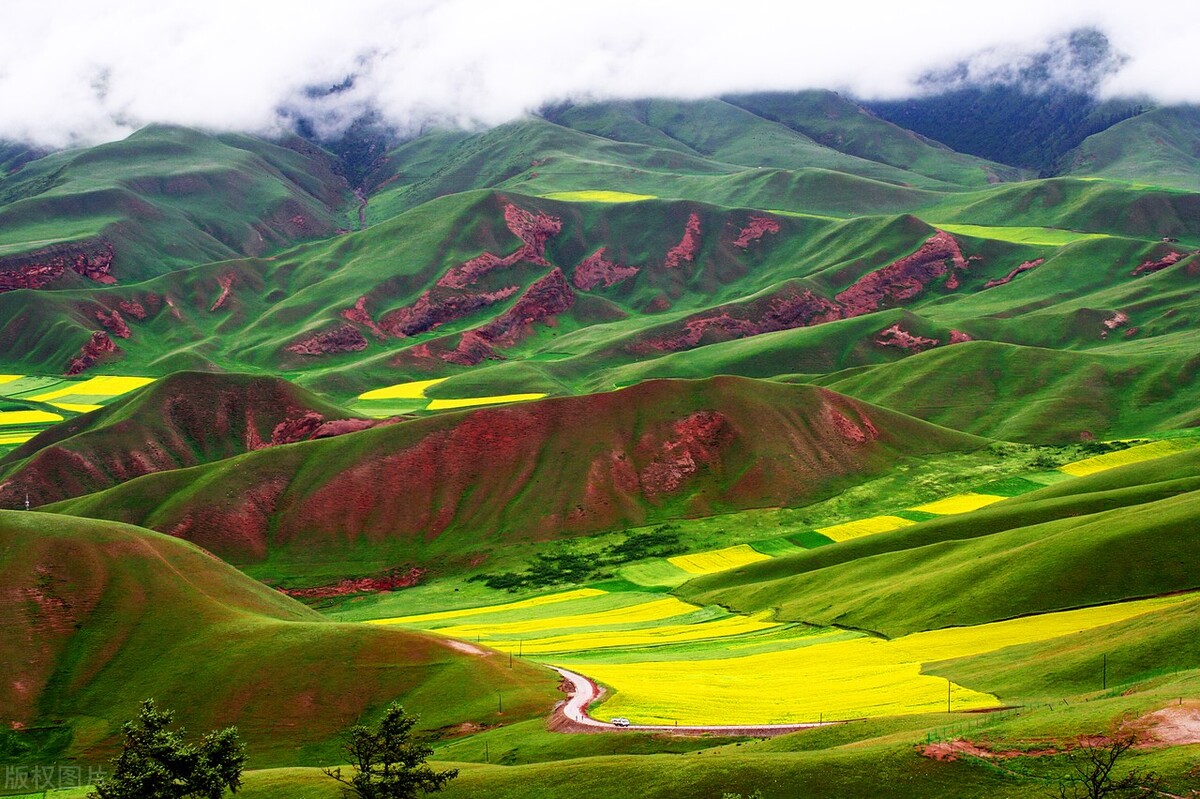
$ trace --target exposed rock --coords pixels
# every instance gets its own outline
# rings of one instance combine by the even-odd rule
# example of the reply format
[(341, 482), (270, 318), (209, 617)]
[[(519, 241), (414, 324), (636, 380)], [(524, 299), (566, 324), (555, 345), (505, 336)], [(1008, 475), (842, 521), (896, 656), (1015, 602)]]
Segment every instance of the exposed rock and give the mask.
[(352, 308), (342, 310), (340, 314), (344, 319), (367, 327), (375, 336), (381, 342), (387, 338), (387, 334), (374, 320), (366, 307), (367, 298), (361, 295)]
[(1029, 271), (1043, 264), (1045, 260), (1044, 257), (1030, 261), (1024, 262), (1012, 270), (1004, 277), (987, 281), (984, 286), (984, 290), (1009, 283), (1018, 275), (1024, 272)]
[(916, 353), (938, 346), (940, 341), (911, 333), (903, 328), (900, 323), (896, 323), (877, 334), (874, 343), (880, 346), (899, 348), (906, 351)]
[(467, 331), (461, 337), (458, 345), (454, 350), (441, 356), (444, 361), (459, 365), (470, 366), (479, 364), (486, 360), (504, 360), (504, 356), (498, 353), (489, 341), (477, 331)]
[(90, 247), (60, 245), (17, 256), (0, 259), (0, 292), (22, 289), (40, 289), (61, 276), (69, 269), (93, 281), (104, 284), (113, 284), (117, 280), (110, 274), (115, 251), (110, 243), (102, 242)]
[(522, 241), (522, 245), (507, 256), (502, 257), (486, 252), (447, 271), (438, 282), (437, 287), (463, 289), (472, 285), (485, 275), (495, 269), (509, 267), (523, 261), (543, 266), (551, 266), (544, 256), (546, 241), (561, 231), (562, 225), (560, 218), (538, 213), (530, 213), (510, 203), (504, 207), (505, 222), (509, 230)]
[(826, 409), (831, 424), (844, 439), (852, 444), (863, 444), (877, 439), (879, 435), (877, 430), (869, 418), (864, 415), (860, 417), (860, 423), (856, 423), (830, 405)]
[(347, 323), (333, 329), (319, 333), (285, 347), (288, 352), (309, 356), (315, 356), (364, 350), (368, 345), (367, 339), (355, 328)]
[(221, 308), (227, 300), (230, 295), (231, 290), (235, 277), (232, 273), (228, 273), (219, 277), (218, 280), (222, 290), (219, 296), (211, 306), (209, 311), (214, 312)]
[(753, 242), (768, 234), (777, 234), (781, 229), (779, 223), (767, 217), (752, 217), (749, 222), (740, 232), (738, 236), (732, 243), (734, 247), (745, 249)]
[(389, 336), (404, 337), (420, 334), (446, 323), (466, 316), (475, 311), (503, 300), (518, 292), (521, 288), (515, 285), (491, 292), (467, 293), (451, 292), (437, 288), (424, 292), (413, 305), (398, 309), (388, 313), (380, 320), (380, 326)]
[(147, 311), (141, 302), (133, 301), (123, 300), (118, 303), (118, 309), (124, 314), (139, 320), (145, 320), (148, 315)]
[(920, 294), (931, 282), (956, 270), (967, 270), (968, 263), (955, 239), (945, 231), (938, 231), (915, 252), (880, 269), (865, 275), (850, 287), (836, 295), (836, 299), (845, 309), (845, 317), (849, 318), (876, 311), (882, 307), (900, 304)]
[(102, 331), (95, 331), (88, 342), (83, 346), (79, 355), (70, 361), (66, 373), (67, 377), (77, 375), (94, 365), (106, 355), (121, 352), (107, 332)]
[(341, 580), (334, 584), (303, 589), (281, 589), (282, 593), (297, 599), (323, 599), (363, 593), (375, 593), (398, 590), (418, 585), (428, 570), (415, 567), (404, 569), (393, 569), (383, 576)]
[(512, 345), (524, 335), (530, 326), (537, 322), (543, 322), (567, 310), (574, 304), (575, 296), (560, 268), (556, 267), (530, 286), (512, 307), (478, 330), (489, 341)]
[(1169, 267), (1183, 260), (1188, 254), (1177, 251), (1172, 251), (1162, 258), (1157, 260), (1149, 260), (1144, 262), (1135, 269), (1131, 274), (1137, 276), (1144, 274), (1156, 272)]
[(603, 256), (608, 248), (602, 247), (580, 262), (574, 271), (572, 282), (580, 290), (589, 291), (601, 284), (606, 288), (610, 287), (637, 274), (641, 270), (637, 267), (623, 265), (610, 261)]
[(748, 337), (764, 333), (813, 325), (841, 318), (841, 310), (831, 301), (804, 288), (742, 306), (727, 306), (726, 310), (685, 320), (677, 334), (651, 338), (631, 346), (630, 350), (636, 354), (646, 354), (656, 351), (676, 351), (694, 348), (707, 338), (711, 342)]
[(640, 457), (651, 456), (650, 462), (638, 472), (638, 479), (646, 499), (653, 501), (664, 495), (676, 492), (703, 466), (712, 466), (718, 463), (722, 444), (733, 435), (728, 418), (718, 411), (698, 411), (672, 424), (670, 437), (656, 444), (652, 434), (647, 433), (639, 443)]
[(689, 217), (684, 234), (680, 242), (668, 251), (664, 263), (667, 268), (677, 268), (683, 263), (692, 262), (699, 248), (699, 239), (701, 232), (701, 223), (699, 215), (693, 212)]
[(974, 340), (970, 335), (964, 332), (952, 329), (950, 332), (950, 339), (949, 344), (955, 344), (962, 343)]
[(116, 336), (123, 339), (127, 339), (131, 337), (131, 332), (127, 324), (120, 314), (117, 310), (113, 310), (107, 313), (103, 311), (98, 311), (94, 314), (101, 325), (110, 331)]
[(1131, 318), (1125, 313), (1121, 311), (1117, 311), (1113, 315), (1102, 322), (1103, 330), (1099, 336), (1103, 339), (1107, 338), (1110, 332), (1128, 324)]

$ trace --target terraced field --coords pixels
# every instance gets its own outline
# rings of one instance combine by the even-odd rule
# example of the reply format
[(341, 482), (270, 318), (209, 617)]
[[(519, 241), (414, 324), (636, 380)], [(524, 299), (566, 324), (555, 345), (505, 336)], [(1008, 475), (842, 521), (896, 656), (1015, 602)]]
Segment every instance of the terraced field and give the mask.
[(74, 416), (96, 410), (131, 392), (154, 382), (154, 378), (113, 376), (103, 376), (84, 379), (73, 379), (50, 376), (5, 374), (0, 376), (0, 454), (29, 440), (52, 425)]

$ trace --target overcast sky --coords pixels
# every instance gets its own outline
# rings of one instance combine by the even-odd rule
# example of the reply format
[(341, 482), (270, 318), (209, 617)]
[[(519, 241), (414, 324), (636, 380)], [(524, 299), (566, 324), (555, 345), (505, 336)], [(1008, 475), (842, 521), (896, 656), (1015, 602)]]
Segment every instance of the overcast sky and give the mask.
[(170, 122), (220, 130), (278, 131), (281, 108), (304, 105), (304, 87), (334, 85), (352, 73), (358, 76), (353, 88), (319, 105), (330, 120), (346, 118), (370, 104), (402, 128), (433, 119), (464, 125), (497, 124), (554, 100), (645, 96), (702, 97), (731, 91), (829, 88), (867, 97), (903, 97), (920, 74), (990, 49), (992, 60), (1017, 57), (1078, 26), (1096, 25), (1129, 60), (1103, 88), (1109, 94), (1147, 94), (1163, 102), (1200, 101), (1200, 82), (1195, 77), (1195, 44), (1200, 41), (1200, 5), (1176, 0), (1005, 0), (985, 4), (968, 0), (911, 0), (903, 2), (740, 0), (679, 2), (675, 0), (407, 0), (344, 0), (338, 3), (263, 0), (149, 1), (5, 0), (0, 30), (0, 137), (57, 146), (115, 140), (150, 122)]

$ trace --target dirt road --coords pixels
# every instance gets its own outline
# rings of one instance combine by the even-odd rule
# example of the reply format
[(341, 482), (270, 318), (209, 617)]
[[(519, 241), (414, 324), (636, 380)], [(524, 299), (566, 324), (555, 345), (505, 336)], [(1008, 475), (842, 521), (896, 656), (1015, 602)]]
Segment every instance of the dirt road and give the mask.
[(596, 720), (587, 715), (587, 707), (602, 696), (603, 690), (585, 676), (557, 667), (551, 667), (562, 676), (569, 686), (568, 699), (556, 708), (551, 724), (553, 730), (563, 732), (601, 732), (646, 731), (685, 735), (713, 734), (731, 736), (768, 737), (820, 726), (826, 726), (843, 722), (762, 725), (752, 726), (720, 725), (690, 726), (660, 725), (631, 725), (627, 727), (617, 727), (609, 723)]

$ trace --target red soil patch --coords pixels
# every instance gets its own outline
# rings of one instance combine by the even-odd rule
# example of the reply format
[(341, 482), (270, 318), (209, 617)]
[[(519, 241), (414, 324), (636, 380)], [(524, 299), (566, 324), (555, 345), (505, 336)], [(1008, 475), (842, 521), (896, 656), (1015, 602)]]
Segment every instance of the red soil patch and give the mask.
[(378, 420), (357, 418), (349, 419), (328, 420), (321, 414), (315, 411), (307, 411), (293, 416), (275, 425), (270, 440), (265, 442), (258, 438), (255, 428), (251, 424), (247, 430), (247, 450), (263, 449), (267, 447), (332, 437), (348, 433), (361, 431), (392, 422), (395, 420)]
[(731, 435), (730, 423), (727, 417), (716, 411), (697, 411), (671, 425), (670, 437), (659, 441), (650, 433), (644, 434), (638, 445), (639, 456), (653, 458), (637, 475), (643, 494), (652, 502), (664, 495), (676, 493), (687, 480), (702, 467), (715, 465), (719, 459), (721, 446)]
[(62, 245), (0, 260), (0, 293), (18, 289), (40, 289), (64, 274), (68, 269), (93, 281), (104, 284), (114, 284), (116, 279), (110, 274), (115, 251), (110, 243), (104, 242), (87, 249)]
[(444, 360), (463, 365), (474, 365), (486, 359), (498, 359), (502, 357), (494, 350), (497, 345), (511, 346), (529, 334), (533, 325), (538, 322), (549, 323), (556, 315), (569, 309), (574, 303), (575, 297), (561, 269), (555, 267), (546, 275), (531, 285), (512, 307), (488, 323), (463, 335), (457, 348), (449, 354), (442, 356)]
[(845, 316), (849, 318), (872, 312), (886, 306), (900, 304), (919, 295), (931, 282), (956, 270), (967, 270), (968, 263), (955, 239), (945, 231), (938, 231), (915, 252), (861, 278), (853, 285), (836, 295), (836, 301), (845, 308)]
[(608, 248), (602, 247), (579, 263), (573, 274), (572, 281), (576, 288), (585, 291), (589, 291), (602, 284), (605, 289), (636, 275), (640, 271), (638, 267), (627, 266), (610, 261), (603, 256)]
[(667, 252), (664, 263), (667, 268), (677, 268), (683, 263), (692, 262), (699, 248), (699, 239), (701, 232), (701, 221), (699, 215), (693, 211), (690, 215), (681, 241)]
[(964, 332), (952, 329), (950, 332), (950, 339), (949, 344), (958, 344), (974, 340), (970, 335)]
[[(118, 309), (124, 314), (138, 320), (145, 320), (148, 315), (147, 311), (141, 302), (133, 301), (123, 300), (118, 303)], [(157, 299), (157, 295), (153, 295)]]
[(506, 203), (504, 209), (505, 225), (523, 244), (507, 256), (502, 257), (486, 252), (451, 269), (436, 284), (443, 288), (463, 289), (472, 285), (482, 277), (495, 269), (509, 267), (523, 261), (543, 266), (551, 266), (544, 256), (547, 240), (561, 231), (562, 225), (560, 218), (539, 213), (535, 214), (521, 209), (510, 203)]
[(1172, 251), (1162, 258), (1157, 260), (1147, 260), (1137, 267), (1131, 274), (1134, 276), (1156, 272), (1167, 268), (1183, 260), (1189, 254), (1176, 251)]
[(865, 415), (861, 415), (859, 424), (855, 423), (832, 406), (827, 406), (827, 412), (830, 422), (844, 440), (854, 445), (866, 443), (878, 439), (879, 433), (869, 418)]
[(808, 290), (787, 289), (774, 297), (758, 300), (748, 304), (726, 306), (724, 310), (691, 318), (678, 324), (679, 332), (652, 338), (631, 345), (630, 350), (635, 354), (646, 354), (658, 351), (670, 352), (694, 348), (700, 344), (741, 338), (793, 328), (809, 326), (841, 318), (841, 310), (831, 301)]
[(223, 306), (229, 297), (235, 277), (232, 273), (228, 273), (219, 277), (218, 282), (222, 289), (220, 294), (208, 310), (211, 312), (215, 312)]
[(751, 243), (760, 239), (767, 234), (777, 234), (781, 229), (779, 223), (767, 217), (752, 217), (749, 222), (739, 233), (738, 237), (732, 242), (732, 246), (744, 249), (748, 248)]
[(343, 310), (339, 313), (344, 319), (367, 327), (375, 336), (381, 342), (387, 338), (387, 333), (375, 322), (370, 313), (366, 308), (367, 297), (361, 295), (352, 308)]
[(450, 292), (440, 287), (424, 292), (414, 304), (388, 313), (381, 319), (380, 326), (389, 336), (402, 337), (412, 336), (428, 331), (448, 322), (464, 317), (478, 310), (506, 299), (519, 291), (521, 287), (514, 285), (496, 291), (472, 293)]
[(1144, 716), (1135, 725), (1140, 745), (1148, 747), (1200, 744), (1200, 703), (1189, 701), (1188, 703), (1167, 707)]
[(643, 310), (649, 313), (654, 313), (663, 312), (669, 310), (673, 306), (670, 300), (664, 293), (659, 293), (650, 301), (645, 305)]
[(1106, 339), (1109, 333), (1128, 324), (1131, 318), (1125, 313), (1121, 311), (1116, 311), (1113, 315), (1102, 322), (1103, 331), (1099, 334), (1102, 339)]
[[(773, 297), (746, 303), (730, 305), (672, 324), (673, 332), (648, 336), (628, 347), (630, 353), (638, 355), (685, 350), (709, 343), (758, 335), (788, 329), (811, 326), (870, 313), (885, 305), (906, 301), (918, 295), (934, 280), (967, 268), (969, 259), (964, 257), (954, 237), (940, 231), (929, 239), (914, 253), (866, 275), (836, 296), (836, 302), (807, 289), (788, 288)], [(889, 334), (887, 345), (914, 344), (917, 337), (899, 338), (893, 343)]]
[(366, 339), (353, 325), (345, 324), (336, 328), (313, 335), (286, 347), (286, 351), (307, 356), (317, 356), (338, 353), (364, 350), (369, 345)]
[(896, 323), (877, 334), (874, 343), (879, 346), (899, 348), (908, 352), (917, 353), (936, 347), (940, 343), (938, 340), (914, 334), (904, 329), (900, 323)]
[(88, 342), (82, 347), (79, 355), (71, 360), (65, 374), (69, 376), (77, 375), (94, 365), (106, 356), (121, 352), (107, 332), (95, 331)]
[(385, 576), (341, 580), (335, 584), (302, 589), (281, 589), (282, 593), (295, 598), (306, 599), (320, 599), (345, 596), (364, 593), (374, 593), (389, 592), (411, 587), (420, 583), (428, 570), (414, 567), (404, 569), (391, 569)]
[(100, 324), (118, 337), (124, 339), (130, 338), (131, 332), (125, 321), (117, 310), (113, 310), (108, 313), (101, 311), (97, 311), (95, 315)]
[(987, 281), (983, 287), (988, 289), (1009, 283), (1018, 275), (1031, 270), (1043, 264), (1045, 260), (1044, 257), (1030, 261), (1024, 262), (1012, 270), (1004, 277)]

